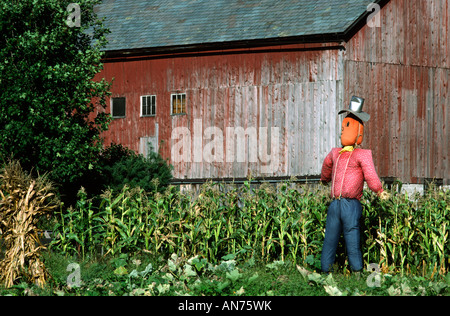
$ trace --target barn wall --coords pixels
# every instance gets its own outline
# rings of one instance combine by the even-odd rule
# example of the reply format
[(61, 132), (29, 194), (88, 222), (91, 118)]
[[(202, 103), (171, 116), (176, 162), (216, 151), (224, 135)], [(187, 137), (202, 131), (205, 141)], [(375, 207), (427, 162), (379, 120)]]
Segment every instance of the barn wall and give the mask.
[[(106, 144), (112, 141), (119, 142), (139, 152), (141, 137), (157, 137), (159, 144), (159, 150), (164, 157), (169, 159), (174, 166), (174, 177), (182, 179), (212, 178), (223, 177), (227, 178), (252, 176), (257, 177), (318, 175), (324, 158), (331, 148), (337, 144), (337, 106), (342, 104), (343, 86), (343, 52), (337, 49), (297, 51), (290, 45), (289, 50), (253, 52), (165, 58), (107, 63), (101, 75), (108, 79), (115, 78), (112, 88), (113, 96), (127, 96), (127, 118), (113, 120), (110, 131), (104, 134)], [(157, 117), (140, 117), (140, 95), (157, 94)], [(187, 115), (170, 115), (170, 94), (178, 92), (187, 93)], [(244, 142), (239, 144), (232, 131), (244, 133)]]
[(449, 29), (450, 5), (448, 0), (415, 1), (403, 0), (391, 0), (380, 12), (379, 28), (366, 26), (347, 43), (345, 59), (345, 99), (354, 94), (366, 98), (365, 110), (373, 116), (365, 130), (366, 134), (364, 146), (373, 150), (375, 164), (381, 177), (396, 177), (407, 183), (422, 183), (424, 178), (443, 178), (445, 183), (450, 184), (449, 142), (450, 104), (449, 82), (450, 76), (450, 33)]

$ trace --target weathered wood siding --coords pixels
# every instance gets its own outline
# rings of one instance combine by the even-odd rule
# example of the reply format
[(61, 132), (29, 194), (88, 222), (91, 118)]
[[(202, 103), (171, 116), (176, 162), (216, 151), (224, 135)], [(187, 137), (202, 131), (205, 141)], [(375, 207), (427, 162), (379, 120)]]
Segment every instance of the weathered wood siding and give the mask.
[(371, 114), (372, 118), (365, 130), (366, 136), (363, 146), (373, 150), (375, 164), (381, 177), (395, 177), (406, 183), (422, 183), (424, 178), (437, 178), (444, 179), (444, 183), (450, 184), (450, 153), (449, 149), (450, 137), (450, 91), (449, 87), (450, 71), (450, 5), (448, 0), (392, 0), (381, 10), (379, 27), (364, 26), (346, 45), (345, 66), (345, 101), (348, 102), (351, 95), (358, 95), (366, 98), (365, 110)]
[[(113, 120), (109, 133), (105, 133), (105, 143), (119, 142), (137, 151), (142, 148), (142, 137), (155, 137), (159, 142), (159, 152), (174, 165), (173, 177), (181, 179), (219, 178), (259, 177), (319, 175), (323, 159), (332, 147), (337, 145), (339, 129), (336, 112), (342, 107), (343, 89), (343, 51), (335, 48), (312, 50), (304, 45), (270, 48), (258, 51), (232, 52), (212, 52), (208, 54), (139, 60), (125, 60), (105, 63), (105, 68), (101, 75), (108, 79), (115, 78), (112, 88), (113, 97), (123, 96), (127, 98), (126, 118)], [(187, 93), (187, 115), (171, 115), (170, 98), (171, 93)], [(242, 128), (246, 132), (256, 131), (258, 145), (252, 149), (252, 138), (247, 136), (243, 147), (238, 145), (236, 139), (229, 138), (226, 131), (230, 128)], [(140, 117), (140, 95), (156, 95), (156, 117)], [(190, 141), (189, 160), (175, 162), (173, 149), (186, 150), (179, 145), (183, 138), (179, 131), (189, 133)], [(230, 146), (234, 141), (232, 156), (228, 155)], [(218, 154), (221, 150), (223, 155), (221, 160)], [(260, 139), (267, 134), (268, 140)]]

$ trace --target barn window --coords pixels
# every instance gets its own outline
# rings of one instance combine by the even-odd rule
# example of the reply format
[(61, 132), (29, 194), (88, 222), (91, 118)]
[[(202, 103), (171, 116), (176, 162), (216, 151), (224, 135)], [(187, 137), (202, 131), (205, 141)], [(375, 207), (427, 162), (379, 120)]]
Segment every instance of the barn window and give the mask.
[(141, 116), (155, 116), (156, 114), (156, 95), (146, 95), (141, 97)]
[(119, 97), (117, 98), (112, 98), (111, 103), (111, 113), (113, 118), (124, 118), (126, 115), (126, 98), (124, 97)]
[(171, 111), (172, 115), (181, 114), (186, 114), (186, 94), (184, 93), (179, 93), (177, 94), (172, 94), (171, 97)]

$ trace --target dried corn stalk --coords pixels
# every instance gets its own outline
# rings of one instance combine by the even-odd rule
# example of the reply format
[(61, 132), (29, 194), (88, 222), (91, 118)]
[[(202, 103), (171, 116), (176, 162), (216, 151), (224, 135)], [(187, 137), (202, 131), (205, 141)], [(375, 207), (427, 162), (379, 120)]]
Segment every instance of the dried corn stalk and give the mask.
[(0, 175), (0, 234), (6, 249), (3, 259), (0, 263), (0, 282), (7, 287), (11, 287), (20, 279), (42, 286), (45, 284), (48, 275), (43, 263), (40, 259), (40, 251), (44, 248), (39, 239), (39, 231), (36, 225), (40, 217), (48, 214), (58, 206), (49, 180), (43, 175), (34, 180), (30, 174), (23, 171), (19, 162), (14, 161), (7, 164)]

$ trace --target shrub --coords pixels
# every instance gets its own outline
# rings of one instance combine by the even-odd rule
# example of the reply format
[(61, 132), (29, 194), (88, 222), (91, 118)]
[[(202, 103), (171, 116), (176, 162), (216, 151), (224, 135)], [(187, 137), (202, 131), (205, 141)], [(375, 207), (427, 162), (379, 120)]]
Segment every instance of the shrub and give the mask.
[(121, 191), (125, 184), (131, 188), (139, 187), (148, 192), (158, 191), (168, 185), (172, 177), (171, 173), (172, 169), (162, 157), (160, 154), (152, 151), (149, 152), (149, 157), (147, 158), (119, 144), (113, 144), (104, 150), (102, 157), (103, 189), (109, 188), (115, 191)]

